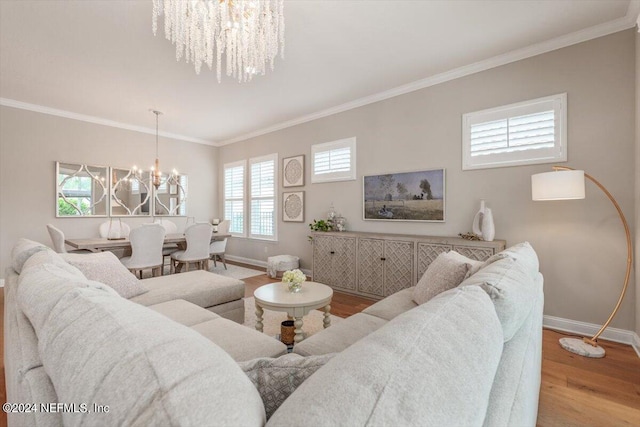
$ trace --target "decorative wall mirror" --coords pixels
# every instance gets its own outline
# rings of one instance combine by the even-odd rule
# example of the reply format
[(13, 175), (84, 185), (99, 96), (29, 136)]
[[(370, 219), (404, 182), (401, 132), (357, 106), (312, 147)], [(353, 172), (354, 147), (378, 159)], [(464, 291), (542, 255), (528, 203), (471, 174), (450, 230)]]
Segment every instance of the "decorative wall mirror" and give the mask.
[(187, 189), (188, 180), (187, 176), (178, 174), (175, 171), (171, 174), (162, 174), (159, 187), (155, 191), (154, 209), (155, 215), (162, 216), (186, 216), (186, 211)]
[(56, 217), (100, 216), (107, 216), (107, 186), (108, 168), (104, 167), (79, 164), (56, 162)]
[(151, 214), (151, 195), (150, 174), (134, 167), (129, 170), (125, 169), (111, 168), (110, 180), (111, 186), (111, 203), (110, 216), (147, 216)]

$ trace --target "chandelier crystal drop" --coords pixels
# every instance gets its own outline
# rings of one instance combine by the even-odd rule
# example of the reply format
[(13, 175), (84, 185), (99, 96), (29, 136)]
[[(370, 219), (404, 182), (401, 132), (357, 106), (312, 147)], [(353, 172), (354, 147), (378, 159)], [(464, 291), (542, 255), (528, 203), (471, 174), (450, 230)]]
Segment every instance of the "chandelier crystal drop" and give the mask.
[(152, 28), (155, 36), (157, 32), (158, 17), (164, 15), (165, 36), (176, 46), (176, 58), (178, 62), (184, 56), (188, 64), (193, 61), (197, 75), (205, 62), (211, 70), (215, 59), (218, 82), (221, 81), (223, 54), (225, 58), (226, 76), (232, 76), (240, 82), (250, 81), (256, 74), (264, 75), (268, 64), (273, 72), (275, 58), (279, 52), (284, 59), (284, 0), (153, 0), (153, 17)]

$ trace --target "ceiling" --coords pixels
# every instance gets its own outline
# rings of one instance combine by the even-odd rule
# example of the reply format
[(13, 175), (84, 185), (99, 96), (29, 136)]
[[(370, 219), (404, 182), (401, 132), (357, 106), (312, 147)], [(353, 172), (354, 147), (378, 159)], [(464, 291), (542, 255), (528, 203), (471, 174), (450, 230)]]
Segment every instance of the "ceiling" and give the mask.
[(164, 112), (160, 122), (161, 131), (189, 140), (220, 145), (392, 96), (461, 75), (634, 26), (640, 7), (638, 0), (474, 1), (285, 1), (286, 39), (285, 59), (277, 58), (274, 71), (242, 84), (223, 75), (222, 83), (217, 83), (216, 73), (206, 68), (197, 76), (191, 63), (176, 62), (174, 46), (165, 39), (161, 23), (156, 37), (151, 32), (152, 1), (0, 1), (0, 100), (3, 105), (36, 104), (25, 106), (72, 117), (79, 116), (155, 133), (155, 116), (147, 110), (151, 108)]

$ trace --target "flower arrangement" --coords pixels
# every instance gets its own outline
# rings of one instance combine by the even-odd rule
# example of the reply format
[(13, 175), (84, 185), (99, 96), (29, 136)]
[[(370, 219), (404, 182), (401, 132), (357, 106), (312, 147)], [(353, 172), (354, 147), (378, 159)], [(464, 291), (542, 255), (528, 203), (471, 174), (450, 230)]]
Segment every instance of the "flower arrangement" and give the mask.
[(306, 276), (300, 269), (295, 269), (284, 272), (282, 279), (282, 282), (288, 284), (289, 291), (295, 293), (301, 291), (302, 283), (306, 281)]

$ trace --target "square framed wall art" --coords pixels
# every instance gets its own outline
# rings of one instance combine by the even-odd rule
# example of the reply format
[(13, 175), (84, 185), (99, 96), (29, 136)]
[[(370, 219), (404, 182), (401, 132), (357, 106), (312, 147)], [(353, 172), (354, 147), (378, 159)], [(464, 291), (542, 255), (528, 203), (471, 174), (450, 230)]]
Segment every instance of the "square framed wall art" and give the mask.
[(293, 187), (304, 186), (304, 155), (295, 156), (283, 159), (283, 166), (282, 170), (283, 176), (282, 183), (283, 181), (283, 187)]
[(283, 203), (283, 210), (282, 208), (284, 222), (304, 222), (304, 191), (300, 191), (298, 192), (284, 192), (282, 197)]
[(411, 221), (434, 222), (445, 222), (445, 168), (419, 171), (363, 176), (363, 220)]

